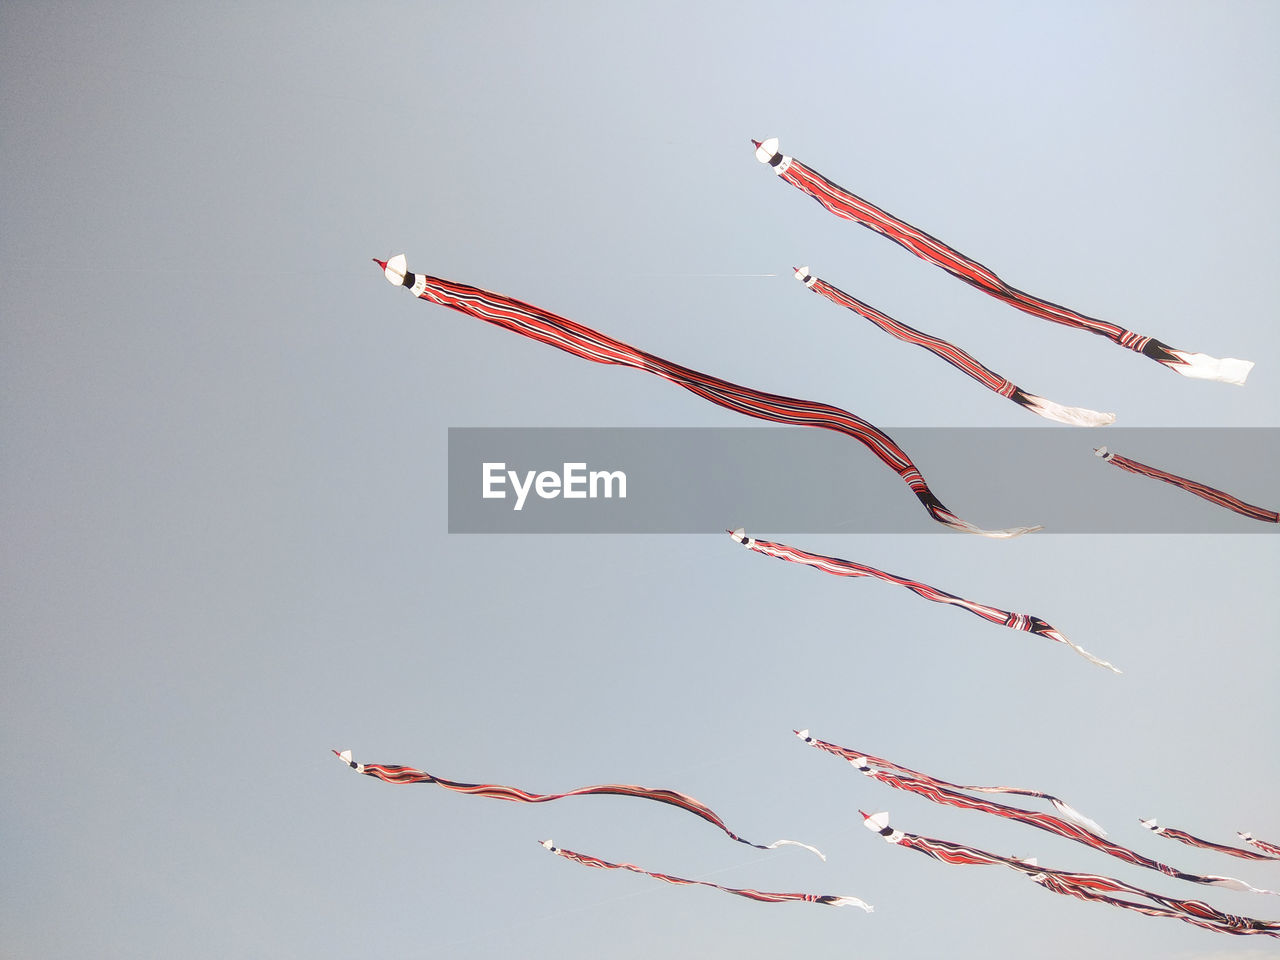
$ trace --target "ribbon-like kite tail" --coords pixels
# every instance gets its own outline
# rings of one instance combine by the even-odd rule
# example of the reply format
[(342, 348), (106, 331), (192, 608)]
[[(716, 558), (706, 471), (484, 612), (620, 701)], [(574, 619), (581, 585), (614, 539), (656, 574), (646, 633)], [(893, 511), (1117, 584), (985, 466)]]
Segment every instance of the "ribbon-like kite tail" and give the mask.
[[(1061, 799), (1045, 792), (1022, 787), (964, 785), (942, 780), (882, 758), (817, 739), (806, 729), (792, 732), (807, 744), (849, 762), (863, 772), (864, 767), (874, 766), (878, 769), (930, 784), (934, 787), (944, 790), (1017, 795), (1045, 800), (1065, 818), (1084, 830), (1099, 837), (1106, 837), (1107, 831), (1096, 822), (1078, 811)], [(988, 811), (1000, 815), (997, 810)]]
[(1242, 385), (1254, 363), (1231, 358), (1221, 359), (1173, 348), (1154, 338), (1140, 335), (1109, 322), (1103, 321), (1029, 294), (1006, 283), (990, 269), (921, 230), (901, 220), (842, 187), (793, 158), (780, 153), (777, 137), (762, 142), (753, 140), (757, 159), (770, 165), (778, 177), (810, 196), (835, 216), (859, 223), (899, 244), (917, 256), (937, 266), (970, 285), (1030, 315), (1096, 334), (1141, 354), (1184, 376)]
[(448, 780), (408, 766), (358, 763), (352, 757), (350, 750), (333, 750), (334, 754), (345, 764), (358, 772), (388, 783), (401, 784), (435, 784), (456, 792), (522, 803), (542, 803), (576, 796), (599, 795), (627, 796), (668, 804), (689, 812), (718, 828), (730, 838), (753, 848), (765, 850), (786, 846), (802, 847), (825, 861), (825, 855), (815, 847), (793, 840), (780, 840), (770, 844), (754, 843), (730, 831), (722, 819), (712, 809), (692, 797), (675, 791), (624, 784), (595, 785), (555, 794), (535, 794), (516, 787), (497, 784), (473, 784)]
[(1255, 838), (1248, 832), (1238, 832), (1237, 834), (1243, 841), (1280, 860), (1280, 845), (1275, 844)]
[(1172, 839), (1190, 846), (1219, 852), (1242, 859), (1255, 861), (1280, 860), (1279, 856), (1242, 849), (1209, 841), (1177, 829), (1159, 825), (1156, 819), (1138, 821), (1155, 834)]
[[(1147, 915), (1181, 920), (1214, 932), (1236, 935), (1258, 935), (1280, 937), (1280, 922), (1268, 921), (1226, 913), (1202, 901), (1170, 897), (1152, 892), (1112, 877), (1040, 867), (1035, 860), (1003, 856), (953, 842), (907, 833), (889, 826), (887, 813), (867, 814), (861, 811), (866, 827), (882, 836), (889, 843), (915, 850), (942, 862), (960, 865), (1004, 865), (1022, 874), (1052, 892), (1132, 910)], [(1138, 903), (1107, 894), (1127, 894), (1150, 902)]]
[(994, 624), (1029, 633), (1066, 645), (1090, 662), (1107, 668), (1118, 674), (1120, 670), (1107, 661), (1099, 659), (1070, 640), (1045, 621), (1037, 617), (1011, 612), (981, 604), (956, 596), (923, 583), (914, 581), (856, 562), (808, 552), (785, 544), (761, 540), (748, 536), (742, 527), (728, 532), (732, 539), (759, 554), (809, 566), (832, 575), (850, 577), (871, 577), (904, 587), (926, 600), (959, 607)]
[(748, 888), (733, 888), (704, 881), (690, 879), (649, 871), (630, 863), (614, 863), (585, 854), (555, 846), (549, 839), (539, 842), (545, 849), (563, 858), (585, 866), (606, 869), (624, 870), (644, 875), (676, 885), (694, 885), (707, 887), (738, 896), (762, 902), (783, 902), (794, 901), (837, 906), (856, 906), (869, 913), (873, 911), (873, 907), (858, 897), (760, 891)]
[(1142, 463), (1111, 452), (1104, 446), (1093, 449), (1096, 457), (1127, 472), (1171, 484), (1219, 506), (1255, 520), (1271, 523), (1280, 523), (1280, 513), (1247, 503), (1220, 490)]
[[(1201, 875), (1184, 872), (1105, 839), (1096, 832), (1063, 818), (973, 797), (960, 791), (970, 788), (955, 785), (890, 764), (881, 764), (878, 759), (810, 737), (807, 731), (797, 731), (797, 735), (807, 743), (848, 760), (862, 773), (888, 786), (921, 796), (938, 804), (979, 811), (1025, 824), (1080, 843), (1136, 866), (1141, 866), (1184, 881), (1252, 893), (1277, 895), (1275, 891), (1257, 888), (1238, 878), (1215, 875)], [(986, 792), (1005, 792), (1038, 795), (1034, 792), (1005, 788), (986, 788)]]
[(719, 406), (766, 421), (827, 429), (843, 434), (864, 445), (907, 484), (934, 520), (954, 529), (996, 538), (1008, 538), (1041, 529), (1037, 526), (987, 531), (957, 517), (936, 497), (909, 456), (883, 431), (848, 411), (828, 404), (783, 396), (745, 387), (674, 363), (631, 346), (595, 330), (522, 301), (463, 284), (409, 272), (403, 254), (386, 261), (376, 260), (391, 283), (405, 287), (418, 298), (455, 310), (594, 362), (626, 366), (652, 373)]
[(898, 340), (918, 346), (934, 354), (997, 394), (1046, 419), (1075, 426), (1104, 426), (1115, 422), (1115, 414), (1099, 412), (1084, 408), (1065, 406), (1030, 393), (986, 367), (965, 351), (947, 341), (934, 337), (894, 319), (810, 273), (807, 265), (795, 269), (795, 275), (805, 286), (837, 305), (857, 313)]

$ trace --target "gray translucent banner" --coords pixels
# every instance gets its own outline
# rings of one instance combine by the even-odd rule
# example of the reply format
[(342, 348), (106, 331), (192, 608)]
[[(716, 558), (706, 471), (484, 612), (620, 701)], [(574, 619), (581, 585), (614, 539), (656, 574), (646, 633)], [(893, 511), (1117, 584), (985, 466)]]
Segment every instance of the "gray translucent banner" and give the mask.
[[(829, 431), (791, 428), (449, 428), (449, 533), (711, 533), (738, 526), (762, 533), (940, 533), (945, 529), (930, 519), (906, 484), (861, 444)], [(940, 500), (959, 517), (987, 529), (1042, 523), (1049, 533), (1275, 533), (1278, 526), (1239, 515), (1167, 483), (1130, 474), (1094, 456), (1095, 446), (1211, 487), (1268, 510), (1280, 509), (1280, 429), (1108, 428), (1104, 430), (901, 428), (891, 434), (917, 465)]]

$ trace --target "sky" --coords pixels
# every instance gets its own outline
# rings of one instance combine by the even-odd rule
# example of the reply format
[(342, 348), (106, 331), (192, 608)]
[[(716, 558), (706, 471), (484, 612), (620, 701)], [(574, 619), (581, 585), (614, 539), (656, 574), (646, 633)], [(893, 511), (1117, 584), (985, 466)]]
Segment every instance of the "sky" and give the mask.
[[(742, 427), (759, 425), (638, 372), (595, 365), (390, 289), (369, 259), (405, 252), (411, 268), (517, 296), (691, 367), (765, 390), (837, 403), (883, 428), (1060, 427), (1040, 422), (936, 360), (807, 294), (790, 273), (799, 264), (904, 322), (951, 340), (1036, 394), (1118, 415), (1117, 427), (1280, 427), (1279, 247), (1277, 9), (1272, 3), (884, 3), (63, 4), (16, 1), (0, 7), (0, 561), (0, 743), (11, 763), (0, 787), (0, 953), (14, 958), (296, 956), (758, 957), (977, 958), (1112, 956), (1198, 960), (1274, 956), (1274, 945), (1050, 895), (1011, 872), (947, 866), (884, 843), (862, 828), (857, 810), (888, 810), (900, 828), (1212, 902), (1236, 913), (1280, 919), (1274, 898), (1183, 885), (1029, 828), (891, 791), (794, 739), (795, 728), (959, 782), (1027, 785), (1064, 797), (1128, 845), (1177, 867), (1280, 889), (1280, 867), (1231, 860), (1149, 835), (1140, 816), (1226, 843), (1241, 829), (1280, 842), (1278, 538), (1263, 534), (1037, 534), (1004, 543), (958, 534), (811, 534), (730, 526), (890, 570), (987, 603), (1038, 615), (1126, 672), (1116, 677), (1049, 643), (871, 581), (840, 579), (745, 553), (722, 535), (449, 535), (449, 427)], [(1017, 286), (1184, 348), (1258, 363), (1244, 388), (1186, 380), (1102, 339), (1026, 317), (812, 203), (755, 161), (749, 139), (772, 136), (813, 168), (990, 265)], [(336, 764), (331, 748), (464, 780), (553, 792), (609, 781), (669, 788), (700, 798), (749, 839), (797, 838), (828, 854), (745, 849), (681, 810), (625, 798), (589, 797), (531, 806), (374, 782)], [(556, 860), (535, 844), (544, 838), (597, 857), (733, 886), (860, 896), (875, 912), (761, 903)], [(924, 466), (939, 496), (964, 517), (964, 486), (999, 481), (970, 457)], [(1241, 498), (1276, 509), (1275, 478), (1234, 467)], [(1188, 451), (1180, 470), (1212, 484), (1215, 464)], [(1036, 517), (978, 517), (984, 527), (1036, 521)]]

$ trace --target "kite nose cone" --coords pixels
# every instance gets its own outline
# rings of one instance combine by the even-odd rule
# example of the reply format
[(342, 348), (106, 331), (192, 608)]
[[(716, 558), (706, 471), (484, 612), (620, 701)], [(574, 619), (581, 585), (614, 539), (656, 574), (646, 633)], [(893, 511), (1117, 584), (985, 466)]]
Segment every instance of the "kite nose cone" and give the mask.
[(761, 145), (761, 141), (755, 140), (753, 137), (751, 141), (755, 148), (759, 148)]
[(779, 142), (777, 138), (770, 138), (763, 141), (751, 140), (755, 146), (755, 155), (758, 160), (763, 163), (770, 163), (778, 153)]
[(380, 269), (385, 271), (386, 267), (386, 262), (376, 258), (372, 258), (373, 262), (379, 265)]

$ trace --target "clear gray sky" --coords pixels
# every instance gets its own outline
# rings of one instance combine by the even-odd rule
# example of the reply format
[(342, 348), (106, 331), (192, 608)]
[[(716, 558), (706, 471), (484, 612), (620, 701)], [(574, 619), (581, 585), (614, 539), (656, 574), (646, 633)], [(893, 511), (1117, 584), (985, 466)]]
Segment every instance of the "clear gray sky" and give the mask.
[[(861, 828), (856, 809), (889, 810), (897, 826), (1277, 919), (1280, 900), (1181, 885), (1037, 831), (892, 792), (794, 740), (793, 726), (960, 782), (1031, 785), (1066, 797), (1127, 844), (1188, 871), (1228, 873), (1278, 889), (1280, 867), (1227, 860), (1147, 835), (1139, 816), (1228, 842), (1238, 829), (1280, 839), (1278, 540), (1275, 536), (1034, 536), (1003, 544), (955, 534), (808, 537), (797, 545), (873, 564), (988, 603), (1037, 614), (1127, 671), (1117, 678), (1059, 648), (873, 582), (843, 580), (746, 554), (723, 536), (465, 537), (446, 534), (446, 430), (452, 426), (754, 426), (650, 376), (594, 365), (391, 290), (368, 259), (405, 251), (411, 267), (524, 298), (682, 363), (756, 387), (841, 404), (881, 426), (1035, 426), (1035, 419), (941, 364), (809, 295), (789, 275), (798, 263), (903, 321), (955, 341), (1026, 388), (1061, 402), (1117, 412), (1121, 426), (1280, 427), (1276, 163), (1280, 139), (1279, 9), (1271, 3), (810, 3), (134, 4), (9, 2), (0, 9), (0, 557), (0, 742), (10, 763), (0, 788), (0, 953), (14, 958), (304, 956), (848, 958), (1238, 958), (1274, 955), (1274, 946), (1053, 896), (1009, 872), (947, 866), (884, 844)], [(1188, 349), (1258, 362), (1246, 388), (1187, 381), (1102, 340), (1021, 315), (804, 198), (753, 160), (749, 139), (773, 135), (814, 168), (982, 260), (1018, 286)], [(680, 810), (614, 797), (525, 806), (358, 778), (327, 754), (332, 746), (458, 778), (552, 792), (611, 780), (669, 787), (700, 797), (746, 837), (807, 840), (830, 857), (743, 849)], [(731, 885), (862, 896), (876, 913), (766, 904), (570, 865), (536, 847), (544, 837), (586, 853)], [(981, 461), (927, 465), (942, 499), (979, 475)], [(1238, 495), (1276, 508), (1274, 476)], [(988, 527), (1036, 520), (979, 516)]]

